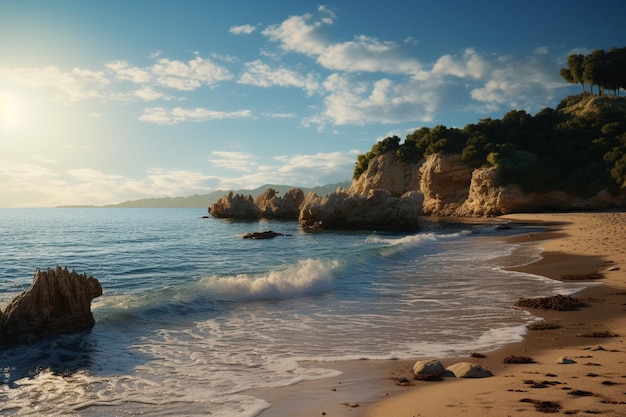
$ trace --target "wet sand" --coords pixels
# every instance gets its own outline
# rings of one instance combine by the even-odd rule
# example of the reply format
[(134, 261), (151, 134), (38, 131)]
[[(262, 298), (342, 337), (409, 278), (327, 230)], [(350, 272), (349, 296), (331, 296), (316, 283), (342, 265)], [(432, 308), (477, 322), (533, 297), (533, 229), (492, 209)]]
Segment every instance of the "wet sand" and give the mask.
[[(487, 354), (485, 359), (466, 358), (462, 359), (483, 365), (494, 373), (493, 377), (481, 379), (465, 379), (449, 378), (439, 382), (427, 382), (417, 381), (403, 393), (370, 406), (362, 415), (369, 417), (458, 416), (546, 416), (546, 411), (540, 411), (542, 404), (548, 411), (552, 405), (557, 410), (556, 415), (591, 415), (626, 416), (626, 213), (544, 214), (526, 214), (503, 216), (503, 220), (556, 223), (556, 230), (550, 233), (529, 235), (516, 238), (519, 244), (537, 244), (545, 250), (542, 260), (517, 270), (558, 279), (567, 274), (585, 274), (601, 271), (604, 275), (600, 285), (595, 284), (575, 296), (588, 304), (576, 311), (530, 310), (533, 314), (544, 318), (546, 322), (560, 325), (558, 329), (529, 331), (524, 341)], [(512, 355), (531, 357), (534, 363), (522, 364), (505, 364), (503, 359)], [(556, 364), (557, 360), (565, 356), (576, 363)], [(595, 335), (611, 335), (607, 337), (589, 337)]]
[[(310, 363), (316, 367), (328, 367), (342, 371), (338, 377), (306, 382), (283, 388), (258, 390), (245, 393), (268, 400), (272, 405), (260, 417), (302, 416), (416, 417), (465, 416), (545, 416), (546, 412), (538, 411), (540, 405), (558, 407), (558, 415), (591, 415), (626, 416), (626, 212), (606, 213), (522, 214), (502, 216), (500, 220), (518, 223), (539, 224), (548, 227), (551, 231), (517, 236), (508, 240), (521, 245), (538, 245), (544, 250), (542, 260), (516, 270), (559, 279), (564, 275), (602, 272), (605, 278), (593, 281), (590, 287), (575, 296), (587, 304), (576, 311), (528, 310), (548, 323), (559, 325), (558, 329), (529, 331), (523, 342), (510, 344), (494, 352), (482, 352), (487, 358), (455, 358), (441, 359), (445, 366), (462, 361), (478, 363), (492, 371), (493, 377), (480, 379), (448, 378), (437, 382), (415, 381), (410, 373), (414, 360), (442, 358), (419, 358), (395, 361), (355, 361), (335, 363)], [(513, 355), (531, 357), (534, 363), (520, 364), (505, 364), (503, 359)], [(396, 384), (396, 379), (405, 377), (411, 385), (403, 386)], [(556, 364), (560, 357), (567, 357), (576, 363)], [(608, 332), (612, 337), (587, 337)]]

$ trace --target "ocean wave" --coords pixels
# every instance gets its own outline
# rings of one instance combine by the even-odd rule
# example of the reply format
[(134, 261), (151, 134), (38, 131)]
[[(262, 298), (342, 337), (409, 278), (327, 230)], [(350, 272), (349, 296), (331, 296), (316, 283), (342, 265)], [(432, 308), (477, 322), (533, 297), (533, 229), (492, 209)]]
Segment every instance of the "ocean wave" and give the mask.
[(420, 233), (412, 235), (409, 235), (397, 238), (387, 237), (376, 235), (369, 236), (366, 240), (366, 243), (370, 243), (379, 244), (387, 246), (397, 246), (401, 245), (415, 247), (439, 241), (452, 239), (472, 234), (468, 231), (461, 231), (459, 232), (446, 234), (428, 233)]
[(333, 290), (333, 272), (340, 264), (336, 261), (324, 261), (312, 259), (306, 259), (282, 269), (276, 269), (260, 275), (243, 274), (223, 277), (213, 276), (203, 278), (200, 282), (200, 287), (219, 300), (234, 301), (263, 300), (270, 300), (292, 298), (318, 294)]

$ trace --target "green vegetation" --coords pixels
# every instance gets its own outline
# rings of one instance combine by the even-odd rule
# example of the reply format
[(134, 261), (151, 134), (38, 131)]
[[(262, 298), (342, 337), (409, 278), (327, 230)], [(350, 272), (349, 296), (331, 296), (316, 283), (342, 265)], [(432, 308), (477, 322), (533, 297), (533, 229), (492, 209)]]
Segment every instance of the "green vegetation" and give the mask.
[(461, 129), (438, 126), (431, 128), (423, 127), (408, 135), (403, 142), (396, 136), (386, 138), (374, 145), (369, 153), (358, 156), (353, 178), (357, 179), (366, 169), (373, 158), (386, 152), (394, 152), (401, 162), (416, 162), (431, 154), (460, 154), (465, 162), (474, 167), (496, 167), (502, 184), (519, 184), (525, 192), (546, 192), (552, 190), (562, 190), (570, 194), (588, 198), (605, 189), (614, 194), (626, 187), (626, 98), (581, 94), (565, 98), (555, 109), (547, 108), (533, 116), (522, 110), (511, 110), (501, 119), (484, 119), (476, 124), (470, 124)]
[[(570, 194), (588, 198), (605, 189), (613, 195), (626, 188), (626, 98), (619, 97), (620, 89), (626, 90), (626, 47), (612, 49), (608, 52), (597, 50), (588, 55), (572, 55), (568, 57), (567, 68), (561, 69), (561, 76), (569, 83), (581, 84), (582, 94), (565, 98), (555, 109), (546, 108), (533, 116), (522, 110), (511, 110), (501, 120), (488, 118), (460, 129), (440, 125), (432, 128), (423, 127), (408, 135), (403, 143), (398, 136), (387, 137), (373, 146), (370, 152), (357, 157), (353, 178), (358, 179), (374, 157), (393, 151), (401, 162), (417, 162), (432, 154), (460, 154), (463, 161), (474, 167), (496, 167), (502, 185), (517, 184), (526, 192), (545, 192), (553, 190), (562, 190)], [(606, 90), (613, 90), (613, 97), (603, 95)]]
[(589, 55), (576, 54), (570, 55), (567, 62), (567, 68), (562, 68), (560, 72), (561, 77), (569, 83), (582, 85), (582, 93), (586, 95), (585, 84), (589, 85), (589, 94), (593, 95), (594, 91), (593, 87), (597, 86), (598, 95), (603, 95), (605, 90), (613, 90), (613, 95), (619, 95), (620, 89), (626, 89), (626, 47), (614, 48), (607, 52), (603, 50), (595, 50)]

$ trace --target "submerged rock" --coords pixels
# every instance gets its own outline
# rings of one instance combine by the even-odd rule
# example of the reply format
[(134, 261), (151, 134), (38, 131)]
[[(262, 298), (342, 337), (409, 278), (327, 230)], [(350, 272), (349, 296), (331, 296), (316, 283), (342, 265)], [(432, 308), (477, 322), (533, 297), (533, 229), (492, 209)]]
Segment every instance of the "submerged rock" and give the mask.
[(91, 311), (91, 299), (102, 295), (102, 287), (96, 278), (58, 267), (54, 270), (50, 268), (46, 271), (36, 270), (31, 288), (19, 295), (11, 302), (0, 316), (0, 341), (14, 343), (29, 343), (44, 337), (70, 333), (92, 328), (95, 324), (95, 320)]
[(269, 230), (270, 231), (256, 232), (250, 232), (243, 235), (244, 240), (245, 239), (270, 239), (279, 236), (286, 236), (281, 233), (276, 232)]

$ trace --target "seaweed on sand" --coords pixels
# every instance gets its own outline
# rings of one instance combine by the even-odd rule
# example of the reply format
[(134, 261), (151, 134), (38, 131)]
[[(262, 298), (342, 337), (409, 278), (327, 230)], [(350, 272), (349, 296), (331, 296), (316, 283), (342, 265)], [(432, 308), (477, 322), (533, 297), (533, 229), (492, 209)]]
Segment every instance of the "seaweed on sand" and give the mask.
[(562, 295), (555, 295), (555, 296), (532, 298), (520, 298), (515, 304), (516, 307), (563, 311), (570, 311), (575, 310), (586, 305), (585, 303), (574, 297)]

